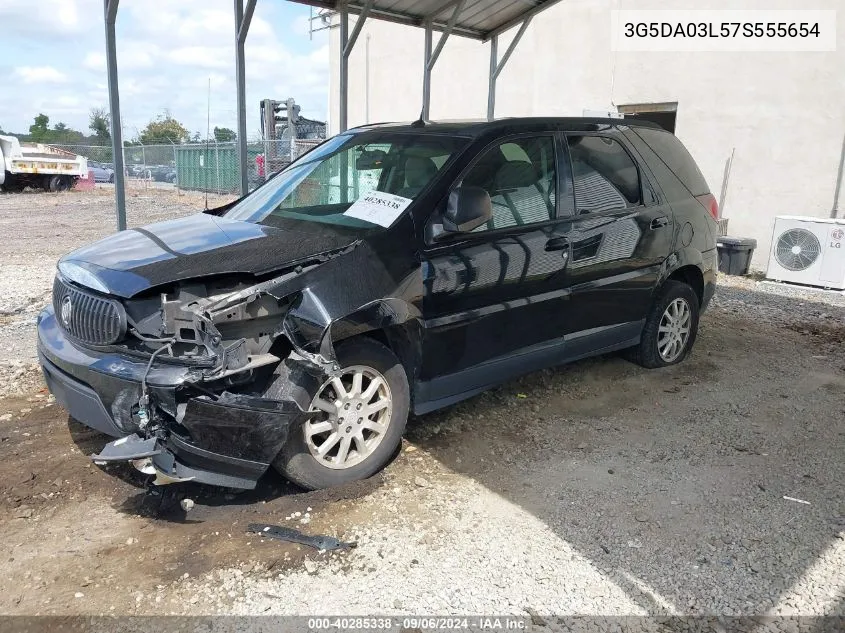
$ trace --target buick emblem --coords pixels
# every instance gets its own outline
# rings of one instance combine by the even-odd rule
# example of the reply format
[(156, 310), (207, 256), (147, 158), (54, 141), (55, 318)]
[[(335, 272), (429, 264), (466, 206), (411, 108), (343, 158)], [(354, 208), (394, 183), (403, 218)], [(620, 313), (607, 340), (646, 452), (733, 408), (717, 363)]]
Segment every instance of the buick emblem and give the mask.
[(64, 297), (61, 306), (61, 318), (62, 322), (66, 328), (70, 328), (71, 320), (73, 313), (73, 304), (69, 295)]

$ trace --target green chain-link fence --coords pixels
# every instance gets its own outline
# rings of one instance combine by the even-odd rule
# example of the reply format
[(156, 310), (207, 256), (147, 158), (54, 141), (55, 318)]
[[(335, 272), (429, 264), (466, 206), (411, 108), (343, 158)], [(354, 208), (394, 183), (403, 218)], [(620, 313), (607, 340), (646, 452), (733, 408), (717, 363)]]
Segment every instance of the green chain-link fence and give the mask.
[[(236, 143), (208, 143), (156, 145), (133, 144), (124, 146), (124, 160), (127, 177), (173, 184), (180, 189), (221, 193), (238, 193), (240, 188), (239, 158)], [(274, 141), (256, 141), (248, 143), (248, 161), (247, 170), (250, 189), (254, 188), (302, 154), (318, 144), (320, 140), (302, 139), (292, 140), (285, 139)], [(112, 146), (66, 145), (54, 145), (85, 157), (91, 162), (95, 162), (110, 168), (114, 167)]]

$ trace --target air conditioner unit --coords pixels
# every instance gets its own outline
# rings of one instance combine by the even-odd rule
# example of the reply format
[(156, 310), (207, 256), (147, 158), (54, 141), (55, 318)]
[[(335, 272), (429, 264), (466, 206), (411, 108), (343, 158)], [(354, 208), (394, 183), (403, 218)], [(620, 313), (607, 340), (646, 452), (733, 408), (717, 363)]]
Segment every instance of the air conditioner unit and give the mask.
[(775, 221), (772, 245), (767, 272), (767, 278), (778, 281), (784, 281), (840, 290), (845, 289), (845, 219), (828, 219), (794, 216), (778, 216)]

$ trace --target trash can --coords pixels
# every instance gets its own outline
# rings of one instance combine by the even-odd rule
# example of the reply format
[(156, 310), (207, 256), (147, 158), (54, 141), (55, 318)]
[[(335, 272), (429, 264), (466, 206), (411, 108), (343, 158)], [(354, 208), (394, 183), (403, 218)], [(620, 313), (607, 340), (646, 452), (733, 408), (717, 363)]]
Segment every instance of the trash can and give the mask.
[(746, 275), (749, 271), (750, 263), (757, 244), (756, 240), (751, 238), (738, 238), (726, 236), (717, 237), (718, 261), (719, 271), (729, 275)]

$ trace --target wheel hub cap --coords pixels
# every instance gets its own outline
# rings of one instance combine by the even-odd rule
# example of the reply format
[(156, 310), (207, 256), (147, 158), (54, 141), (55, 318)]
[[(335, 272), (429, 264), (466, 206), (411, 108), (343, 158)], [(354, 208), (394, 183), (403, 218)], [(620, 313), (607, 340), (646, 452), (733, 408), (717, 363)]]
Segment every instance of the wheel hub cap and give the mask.
[(672, 362), (677, 359), (686, 347), (690, 335), (691, 317), (691, 308), (685, 299), (677, 298), (669, 304), (663, 314), (659, 325), (657, 345), (660, 356), (666, 362)]
[(382, 374), (373, 368), (362, 366), (353, 366), (343, 369), (339, 375), (329, 379), (321, 386), (311, 403), (310, 412), (322, 411), (325, 415), (310, 419), (304, 424), (305, 441), (312, 456), (324, 466), (335, 469), (349, 468), (365, 460), (383, 440), (392, 414), (392, 400), (388, 383)]

